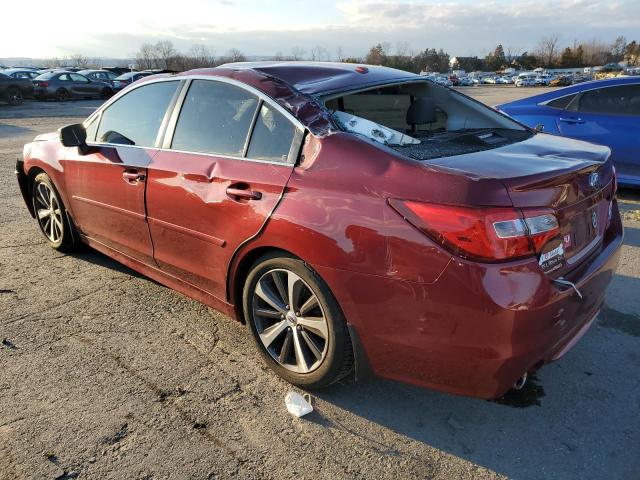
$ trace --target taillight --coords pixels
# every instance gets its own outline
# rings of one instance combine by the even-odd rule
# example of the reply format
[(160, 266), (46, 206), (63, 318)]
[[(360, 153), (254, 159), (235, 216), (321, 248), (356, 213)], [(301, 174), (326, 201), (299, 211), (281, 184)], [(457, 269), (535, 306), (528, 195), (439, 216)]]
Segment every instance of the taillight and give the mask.
[(519, 210), (512, 208), (471, 208), (424, 203), (420, 202), (390, 199), (389, 204), (408, 221), (451, 252), (463, 257), (487, 261), (493, 261), (520, 258), (540, 253), (545, 244), (559, 234), (559, 226), (555, 215), (547, 210)]
[(40, 81), (41, 82), (37, 82), (37, 85), (41, 87), (47, 87), (49, 86), (48, 82)]

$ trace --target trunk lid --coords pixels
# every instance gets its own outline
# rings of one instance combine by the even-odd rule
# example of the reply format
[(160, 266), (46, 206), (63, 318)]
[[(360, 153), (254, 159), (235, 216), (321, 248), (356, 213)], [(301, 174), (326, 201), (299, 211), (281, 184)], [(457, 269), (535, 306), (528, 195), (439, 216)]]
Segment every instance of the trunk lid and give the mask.
[(506, 188), (514, 207), (525, 209), (535, 209), (552, 210), (558, 221), (560, 234), (552, 239), (543, 247), (539, 262), (544, 271), (556, 277), (564, 274), (579, 265), (599, 244), (609, 223), (611, 204), (614, 192), (613, 171), (609, 148), (564, 138), (539, 133), (527, 140), (500, 148), (462, 156), (437, 159), (428, 162), (455, 169), (481, 178), (490, 177), (500, 179)]

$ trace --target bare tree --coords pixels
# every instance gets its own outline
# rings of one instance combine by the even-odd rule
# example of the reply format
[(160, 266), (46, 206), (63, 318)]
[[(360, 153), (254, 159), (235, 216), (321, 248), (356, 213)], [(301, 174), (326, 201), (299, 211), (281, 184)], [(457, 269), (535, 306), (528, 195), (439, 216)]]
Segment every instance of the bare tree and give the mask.
[(340, 45), (336, 47), (336, 60), (339, 62), (343, 62), (344, 58), (344, 55), (342, 45), (341, 47)]
[(186, 55), (188, 62), (192, 64), (187, 68), (201, 68), (212, 67), (216, 65), (215, 53), (206, 46), (201, 44), (194, 44), (190, 49)]
[(167, 69), (171, 69), (177, 53), (171, 41), (166, 40), (157, 42), (154, 48), (155, 52), (155, 58), (156, 68)]
[[(404, 41), (396, 43), (395, 55), (399, 57), (405, 57), (409, 55), (410, 55), (411, 46), (410, 46), (409, 42), (405, 41)], [(388, 49), (385, 50), (388, 51)]]
[(314, 61), (329, 61), (330, 59), (330, 55), (327, 49), (322, 46), (318, 45), (315, 45), (311, 50), (311, 60)]
[(68, 57), (70, 63), (74, 66), (82, 68), (87, 68), (89, 65), (89, 61), (87, 57), (83, 55), (78, 53), (79, 54), (73, 54)]
[(136, 68), (140, 70), (146, 70), (154, 68), (154, 61), (155, 57), (154, 46), (149, 43), (144, 43), (140, 48), (136, 55), (135, 62)]
[(247, 59), (243, 52), (235, 48), (231, 48), (227, 53), (224, 59), (228, 62), (243, 62), (247, 61)]
[(559, 36), (556, 34), (544, 37), (540, 41), (537, 48), (537, 52), (536, 52), (540, 59), (544, 62), (545, 66), (551, 66), (553, 65), (558, 54), (559, 44)]
[(305, 57), (306, 51), (302, 48), (298, 46), (294, 46), (291, 50), (291, 53), (293, 60), (301, 60)]
[(508, 46), (504, 49), (505, 53), (505, 58), (509, 65), (510, 64), (515, 60), (517, 60), (520, 56), (522, 52), (523, 51), (519, 48), (511, 46)]

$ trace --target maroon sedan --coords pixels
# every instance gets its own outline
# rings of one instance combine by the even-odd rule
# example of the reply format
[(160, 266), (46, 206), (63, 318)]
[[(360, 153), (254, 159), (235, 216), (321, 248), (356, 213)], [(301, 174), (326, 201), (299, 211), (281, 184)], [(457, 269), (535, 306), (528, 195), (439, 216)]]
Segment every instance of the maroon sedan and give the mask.
[(18, 181), (29, 210), (52, 247), (67, 252), (83, 242), (153, 279), (246, 323), (266, 363), (290, 383), (309, 388), (323, 387), (362, 367), (378, 375), (458, 394), (492, 399), (523, 383), (528, 373), (561, 356), (586, 332), (603, 303), (605, 291), (616, 268), (623, 234), (616, 198), (615, 173), (606, 147), (538, 133), (467, 97), (413, 74), (381, 67), (293, 62), (229, 64), (218, 68), (144, 78), (107, 102), (82, 124), (68, 126), (26, 145), (17, 166)]

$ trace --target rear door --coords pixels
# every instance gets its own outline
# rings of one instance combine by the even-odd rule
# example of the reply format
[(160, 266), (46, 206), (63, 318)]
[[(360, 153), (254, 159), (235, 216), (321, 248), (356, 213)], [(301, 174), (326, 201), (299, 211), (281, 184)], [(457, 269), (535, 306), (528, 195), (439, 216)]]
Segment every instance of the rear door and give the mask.
[(185, 87), (181, 108), (176, 110), (167, 132), (163, 149), (153, 158), (149, 168), (147, 190), (147, 210), (156, 263), (165, 271), (221, 299), (225, 299), (227, 267), (234, 252), (239, 245), (259, 232), (281, 197), (294, 166), (302, 140), (303, 130), (282, 108), (271, 103), (256, 92), (226, 81), (197, 79)]
[(89, 119), (86, 125), (90, 152), (84, 155), (75, 148), (70, 149), (64, 162), (66, 189), (71, 198), (71, 211), (80, 231), (88, 237), (142, 262), (152, 264), (152, 246), (146, 221), (145, 202), (145, 189), (148, 165), (159, 150), (158, 145), (171, 108), (175, 101), (180, 81), (175, 80), (152, 83), (135, 88), (108, 106), (105, 110)]
[(94, 95), (99, 92), (96, 84), (92, 84), (90, 80), (82, 75), (75, 73), (71, 73), (70, 76), (71, 80), (73, 83), (73, 87), (78, 96), (87, 96)]
[(558, 117), (558, 127), (562, 135), (608, 146), (612, 151), (612, 157), (618, 173), (622, 177), (633, 177), (640, 178), (640, 84), (633, 85), (622, 85), (589, 90), (577, 96)]

